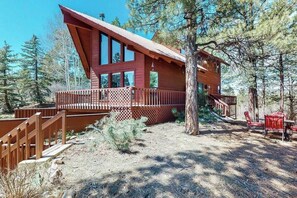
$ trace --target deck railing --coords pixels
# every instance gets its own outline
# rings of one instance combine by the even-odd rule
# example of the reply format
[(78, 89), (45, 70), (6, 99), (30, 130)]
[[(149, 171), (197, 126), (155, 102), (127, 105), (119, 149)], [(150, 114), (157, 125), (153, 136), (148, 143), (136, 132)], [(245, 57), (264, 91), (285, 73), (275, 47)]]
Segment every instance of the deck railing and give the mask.
[(42, 151), (53, 144), (57, 144), (58, 133), (61, 129), (62, 133), (62, 144), (66, 143), (66, 111), (62, 111), (42, 124), (42, 120), (41, 113), (39, 112), (32, 116), (5, 135), (0, 139), (0, 166), (2, 171), (6, 169), (14, 169), (20, 161), (28, 159), (34, 155), (36, 159), (42, 158)]
[(237, 104), (237, 97), (235, 96), (219, 95), (212, 95), (214, 96), (218, 99), (219, 99), (225, 103), (229, 105), (233, 105)]
[(56, 108), (59, 109), (109, 109), (113, 107), (139, 107), (148, 106), (181, 105), (185, 104), (185, 92), (181, 91), (163, 90), (146, 88), (126, 87), (122, 87), (120, 88), (114, 88), (92, 89), (83, 90), (61, 91), (56, 93)]
[[(236, 118), (236, 111), (237, 97), (235, 96), (216, 95), (214, 95), (210, 94), (209, 96), (208, 94), (208, 100), (211, 106), (212, 106), (217, 109), (221, 111), (221, 115), (230, 117), (233, 116)], [(233, 107), (235, 108), (232, 108)]]

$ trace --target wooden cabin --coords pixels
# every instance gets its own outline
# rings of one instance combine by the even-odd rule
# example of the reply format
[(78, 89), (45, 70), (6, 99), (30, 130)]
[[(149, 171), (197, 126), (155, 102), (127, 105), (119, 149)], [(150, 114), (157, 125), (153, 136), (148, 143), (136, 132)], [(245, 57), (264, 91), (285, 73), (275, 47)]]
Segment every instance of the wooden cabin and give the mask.
[[(180, 110), (184, 110), (185, 102), (185, 56), (179, 51), (140, 36), (119, 27), (110, 24), (98, 19), (62, 6), (60, 6), (63, 16), (81, 60), (86, 76), (91, 80), (91, 89), (56, 92), (56, 109), (61, 109), (87, 111), (93, 111), (105, 109), (118, 113), (118, 119), (138, 118), (141, 116), (147, 116), (149, 124), (165, 122), (174, 119), (171, 111), (174, 107)], [(226, 64), (223, 60), (205, 51), (198, 51), (201, 58), (197, 68), (198, 72), (198, 92), (207, 92), (212, 106), (221, 109), (224, 115), (229, 116), (236, 113), (236, 97), (232, 96), (221, 96), (221, 64)]]

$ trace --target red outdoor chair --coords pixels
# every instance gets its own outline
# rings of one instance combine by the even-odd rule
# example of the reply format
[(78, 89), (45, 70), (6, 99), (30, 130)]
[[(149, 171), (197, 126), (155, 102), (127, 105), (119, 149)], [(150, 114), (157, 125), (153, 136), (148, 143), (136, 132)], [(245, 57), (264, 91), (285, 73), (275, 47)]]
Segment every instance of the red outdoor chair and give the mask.
[(285, 113), (281, 112), (275, 112), (270, 114), (271, 115), (284, 116), (285, 119), (287, 119), (287, 115)]
[(293, 125), (295, 126), (290, 126), (290, 130), (293, 132), (297, 132), (297, 125)]
[(282, 133), (282, 140), (284, 140), (285, 132), (284, 117), (285, 119), (284, 115), (279, 115), (273, 114), (275, 115), (265, 115), (265, 136), (268, 132), (269, 131), (278, 132)]
[(246, 120), (248, 129), (253, 128), (262, 128), (263, 130), (264, 124), (263, 122), (252, 122), (252, 121), (251, 119), (248, 111), (244, 112), (244, 113)]

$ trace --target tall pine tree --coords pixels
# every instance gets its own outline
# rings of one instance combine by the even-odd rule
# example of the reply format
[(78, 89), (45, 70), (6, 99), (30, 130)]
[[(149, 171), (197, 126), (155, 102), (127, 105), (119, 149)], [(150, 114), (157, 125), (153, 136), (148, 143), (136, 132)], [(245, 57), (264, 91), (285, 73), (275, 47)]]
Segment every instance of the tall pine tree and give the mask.
[(22, 81), (22, 88), (24, 93), (28, 93), (31, 100), (39, 104), (43, 104), (46, 100), (45, 96), (48, 96), (50, 92), (49, 88), (50, 82), (47, 74), (44, 70), (42, 66), (42, 60), (43, 56), (39, 40), (34, 34), (33, 37), (23, 45), (21, 56), (22, 56), (21, 60), (22, 68), (21, 72), (23, 76)]
[(4, 46), (0, 50), (0, 101), (4, 103), (3, 104), (0, 108), (2, 108), (4, 112), (11, 112), (13, 111), (13, 107), (17, 99), (13, 89), (15, 81), (15, 78), (12, 73), (12, 69), (13, 65), (16, 61), (16, 56), (12, 53), (11, 46), (4, 42)]

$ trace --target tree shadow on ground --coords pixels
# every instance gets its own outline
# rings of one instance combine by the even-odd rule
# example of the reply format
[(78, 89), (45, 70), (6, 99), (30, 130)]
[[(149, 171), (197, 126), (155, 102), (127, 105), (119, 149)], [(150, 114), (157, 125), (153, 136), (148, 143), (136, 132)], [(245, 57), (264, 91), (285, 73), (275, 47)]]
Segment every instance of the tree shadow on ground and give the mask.
[[(256, 139), (251, 142), (241, 142), (239, 146), (234, 149), (229, 150), (218, 146), (206, 146), (203, 151), (197, 150), (186, 150), (170, 155), (160, 155), (146, 156), (144, 164), (136, 169), (102, 175), (96, 175), (92, 178), (80, 181), (78, 185), (83, 186), (76, 193), (76, 197), (297, 197), (297, 163), (296, 148), (289, 147), (285, 147), (279, 144), (267, 144), (267, 140), (263, 139)], [(218, 154), (216, 151), (221, 149), (224, 150)]]

